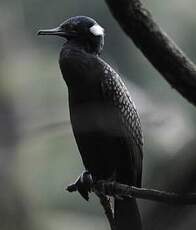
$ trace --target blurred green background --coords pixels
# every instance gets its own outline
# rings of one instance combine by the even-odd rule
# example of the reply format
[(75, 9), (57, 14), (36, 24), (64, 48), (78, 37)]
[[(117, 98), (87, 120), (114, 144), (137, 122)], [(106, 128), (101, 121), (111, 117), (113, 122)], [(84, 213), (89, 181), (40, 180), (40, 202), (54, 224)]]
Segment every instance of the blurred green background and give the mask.
[[(58, 64), (58, 55), (63, 42), (60, 38), (42, 37), (37, 37), (35, 32), (39, 29), (51, 28), (56, 26), (68, 17), (76, 15), (85, 15), (93, 17), (105, 28), (106, 34), (104, 51), (102, 55), (124, 78), (139, 111), (142, 122), (145, 138), (143, 183), (145, 187), (182, 192), (192, 192), (196, 190), (196, 149), (196, 109), (184, 99), (164, 81), (121, 30), (109, 12), (104, 1), (80, 0), (58, 0), (54, 1), (40, 0), (0, 0), (0, 183), (0, 230), (61, 230), (65, 229), (74, 230), (93, 230), (110, 229), (97, 199), (92, 195), (89, 203), (82, 200), (78, 194), (71, 194), (64, 192), (64, 186), (74, 181), (83, 169), (81, 161), (70, 126), (67, 99), (67, 89), (61, 75)], [(146, 0), (145, 4), (152, 11), (155, 18), (164, 29), (188, 55), (194, 62), (196, 58), (196, 1), (192, 0)], [(144, 228), (149, 230), (176, 229), (180, 230), (195, 229), (196, 223), (196, 206), (177, 207), (146, 201), (139, 201), (140, 208), (142, 215)]]

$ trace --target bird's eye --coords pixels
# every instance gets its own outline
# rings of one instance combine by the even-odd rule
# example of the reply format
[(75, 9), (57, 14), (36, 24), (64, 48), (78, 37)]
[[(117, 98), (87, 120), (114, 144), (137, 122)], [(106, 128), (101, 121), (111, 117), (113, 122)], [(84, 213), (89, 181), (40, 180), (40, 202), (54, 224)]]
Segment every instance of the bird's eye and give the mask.
[(75, 29), (71, 29), (72, 34), (73, 33), (77, 33), (78, 31)]
[(72, 33), (77, 33), (78, 31), (76, 27), (72, 25), (69, 25), (69, 26), (68, 30)]

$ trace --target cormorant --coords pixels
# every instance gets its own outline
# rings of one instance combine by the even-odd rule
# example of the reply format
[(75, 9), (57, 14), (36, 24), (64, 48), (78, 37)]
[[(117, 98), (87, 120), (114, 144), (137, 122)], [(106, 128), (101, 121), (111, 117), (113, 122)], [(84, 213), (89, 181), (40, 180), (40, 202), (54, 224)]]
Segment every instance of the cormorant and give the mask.
[[(61, 71), (64, 79), (68, 87), (70, 116), (73, 132), (85, 167), (92, 176), (93, 181), (103, 180), (113, 180), (124, 184), (136, 186), (141, 186), (143, 149), (143, 140), (140, 120), (137, 113), (136, 108), (126, 87), (118, 74), (104, 61), (100, 58), (100, 54), (103, 48), (104, 42), (104, 29), (94, 20), (85, 16), (76, 16), (68, 19), (55, 29), (45, 30), (39, 30), (38, 35), (56, 35), (64, 38), (65, 42), (61, 51), (59, 61)], [(129, 227), (135, 230), (141, 229), (141, 220), (137, 205), (135, 198), (127, 198), (119, 199), (115, 198), (114, 210), (114, 214), (118, 230), (123, 230)]]

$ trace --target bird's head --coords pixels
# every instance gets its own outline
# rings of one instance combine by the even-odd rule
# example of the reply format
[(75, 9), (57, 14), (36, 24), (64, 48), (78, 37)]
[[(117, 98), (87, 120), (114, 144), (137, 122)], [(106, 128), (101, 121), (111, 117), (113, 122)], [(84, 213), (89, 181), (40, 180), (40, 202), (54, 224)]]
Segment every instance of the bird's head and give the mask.
[(56, 28), (47, 30), (42, 30), (38, 31), (38, 35), (54, 35), (59, 36), (65, 38), (67, 42), (73, 42), (71, 43), (79, 46), (79, 47), (83, 49), (87, 52), (95, 54), (100, 54), (104, 44), (104, 30), (96, 21), (89, 17), (83, 16), (76, 16), (68, 19), (61, 24)]

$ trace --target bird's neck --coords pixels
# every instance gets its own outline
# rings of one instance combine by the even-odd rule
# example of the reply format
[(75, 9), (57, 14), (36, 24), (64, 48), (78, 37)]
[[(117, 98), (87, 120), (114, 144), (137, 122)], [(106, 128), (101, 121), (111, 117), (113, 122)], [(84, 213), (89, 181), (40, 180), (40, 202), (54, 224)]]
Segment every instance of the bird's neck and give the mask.
[(88, 40), (77, 39), (73, 39), (75, 40), (71, 40), (66, 43), (71, 47), (71, 46), (84, 51), (85, 52), (89, 53), (90, 54), (99, 55), (99, 48), (92, 42), (86, 41)]
[(78, 46), (78, 44), (74, 45), (73, 43), (65, 43), (60, 53), (60, 56), (59, 61), (60, 67), (63, 77), (67, 84), (68, 88), (75, 91), (79, 91), (84, 87), (88, 87), (92, 88), (93, 86), (99, 79), (95, 73), (98, 71), (101, 71), (101, 67), (98, 60), (97, 55), (91, 54), (88, 53)]

